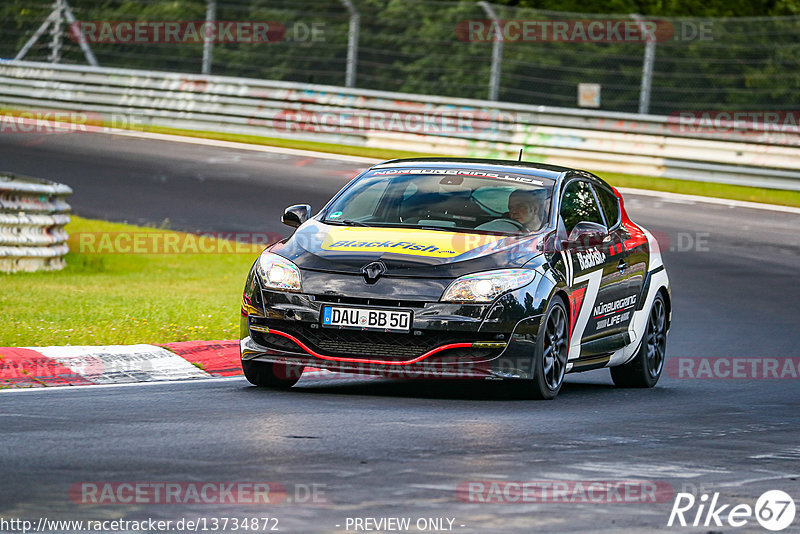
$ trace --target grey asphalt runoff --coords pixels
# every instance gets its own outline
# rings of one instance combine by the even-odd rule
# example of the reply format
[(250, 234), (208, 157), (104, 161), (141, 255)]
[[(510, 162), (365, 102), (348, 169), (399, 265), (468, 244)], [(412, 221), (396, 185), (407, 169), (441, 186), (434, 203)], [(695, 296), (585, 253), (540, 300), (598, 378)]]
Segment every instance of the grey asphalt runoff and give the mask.
[[(800, 379), (680, 379), (665, 375), (654, 390), (614, 389), (606, 369), (569, 377), (558, 399), (548, 402), (516, 400), (499, 384), (329, 377), (303, 378), (293, 390), (280, 392), (252, 388), (243, 378), (112, 387), (59, 388), (0, 392), (0, 518), (117, 519), (278, 518), (280, 532), (366, 532), (367, 523), (356, 529), (354, 519), (410, 518), (413, 533), (419, 518), (452, 518), (452, 531), (468, 533), (592, 531), (764, 532), (752, 516), (745, 527), (666, 527), (676, 492), (718, 496), (718, 504), (750, 504), (766, 490), (779, 489), (800, 500)], [(141, 224), (168, 223), (181, 230), (289, 233), (279, 222), (282, 207), (308, 201), (316, 210), (365, 164), (94, 134), (42, 136), (0, 135), (0, 169), (65, 182), (76, 190), (70, 201), (78, 215)], [(625, 198), (630, 215), (670, 244), (663, 256), (673, 285), (673, 324), (668, 343), (668, 357), (798, 358), (800, 217), (794, 214), (630, 195)], [(289, 496), (282, 504), (77, 504), (68, 496), (72, 485), (89, 482), (276, 482), (285, 485)], [(653, 481), (672, 489), (660, 502), (470, 502), (455, 490), (469, 481)], [(800, 514), (785, 532), (798, 532)], [(46, 301), (45, 291), (30, 298)], [(305, 498), (312, 487), (317, 499)], [(685, 517), (693, 521), (696, 506)]]

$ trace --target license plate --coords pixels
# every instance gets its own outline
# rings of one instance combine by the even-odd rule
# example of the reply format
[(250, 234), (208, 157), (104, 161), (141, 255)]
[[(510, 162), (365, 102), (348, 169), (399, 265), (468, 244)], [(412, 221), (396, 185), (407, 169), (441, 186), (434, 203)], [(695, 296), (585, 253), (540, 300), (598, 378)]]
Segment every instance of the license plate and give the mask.
[(389, 310), (343, 307), (323, 306), (322, 325), (332, 327), (344, 327), (385, 331), (408, 332), (410, 328), (412, 315), (410, 311)]

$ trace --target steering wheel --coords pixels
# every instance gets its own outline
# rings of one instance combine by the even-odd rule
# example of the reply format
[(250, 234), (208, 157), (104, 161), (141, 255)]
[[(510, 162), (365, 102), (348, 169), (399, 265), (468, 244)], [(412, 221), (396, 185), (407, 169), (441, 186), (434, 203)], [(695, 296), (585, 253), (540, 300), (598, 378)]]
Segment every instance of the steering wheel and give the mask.
[(496, 222), (500, 222), (500, 221), (512, 224), (514, 226), (520, 230), (520, 231), (527, 232), (529, 231), (527, 227), (521, 223), (513, 219), (502, 217), (504, 218), (495, 219)]

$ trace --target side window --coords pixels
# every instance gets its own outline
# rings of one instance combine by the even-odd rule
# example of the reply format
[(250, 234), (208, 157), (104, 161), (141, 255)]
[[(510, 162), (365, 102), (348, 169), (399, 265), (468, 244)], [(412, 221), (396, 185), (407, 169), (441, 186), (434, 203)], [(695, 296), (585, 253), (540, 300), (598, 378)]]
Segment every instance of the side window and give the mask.
[(611, 192), (602, 187), (594, 187), (598, 197), (609, 228), (613, 228), (619, 220), (619, 206), (617, 197)]
[(577, 180), (568, 184), (562, 196), (561, 209), (560, 213), (568, 236), (577, 223), (583, 221), (592, 222), (605, 225), (590, 186), (587, 182)]

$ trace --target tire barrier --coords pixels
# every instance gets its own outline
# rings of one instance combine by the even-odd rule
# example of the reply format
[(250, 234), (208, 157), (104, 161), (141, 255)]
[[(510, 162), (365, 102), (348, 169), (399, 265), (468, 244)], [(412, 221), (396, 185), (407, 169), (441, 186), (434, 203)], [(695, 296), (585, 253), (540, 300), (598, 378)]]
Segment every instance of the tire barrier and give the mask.
[(64, 228), (70, 220), (68, 213), (71, 208), (64, 198), (73, 192), (68, 186), (50, 181), (5, 173), (0, 173), (0, 272), (23, 272), (60, 270), (65, 266), (64, 255), (69, 251), (67, 243), (68, 236)]

